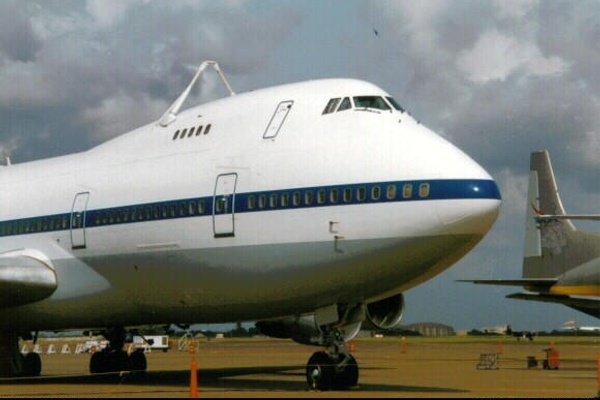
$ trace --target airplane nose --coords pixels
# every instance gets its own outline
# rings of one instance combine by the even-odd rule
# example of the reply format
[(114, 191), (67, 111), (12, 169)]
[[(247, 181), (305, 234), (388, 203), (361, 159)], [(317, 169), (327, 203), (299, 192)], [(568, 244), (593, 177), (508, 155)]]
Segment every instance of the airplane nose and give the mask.
[(466, 199), (455, 201), (444, 201), (437, 204), (437, 211), (438, 217), (446, 233), (457, 234), (466, 234), (485, 235), (491, 228), (498, 218), (501, 204), (501, 200), (499, 199)]
[(468, 178), (449, 181), (451, 187), (447, 190), (455, 192), (454, 196), (437, 203), (436, 211), (439, 220), (443, 227), (445, 232), (455, 234), (468, 234), (485, 235), (491, 228), (499, 216), (501, 204), (501, 195), (496, 183), (487, 172), (477, 165), (477, 171), (474, 178)]

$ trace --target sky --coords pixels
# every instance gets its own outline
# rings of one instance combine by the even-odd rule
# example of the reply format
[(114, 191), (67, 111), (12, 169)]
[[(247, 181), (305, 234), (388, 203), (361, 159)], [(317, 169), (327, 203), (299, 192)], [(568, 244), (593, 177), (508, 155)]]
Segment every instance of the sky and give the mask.
[[(163, 1), (141, 0), (0, 0), (0, 155), (16, 163), (82, 151), (159, 118), (187, 84), (203, 60), (216, 60), (236, 92), (309, 79), (343, 77), (367, 80), (386, 90), (420, 122), (454, 143), (482, 165), (496, 179), (504, 200), (499, 219), (484, 240), (462, 260), (435, 278), (407, 292), (404, 323), (440, 322), (461, 330), (510, 324), (516, 330), (554, 330), (575, 319), (577, 325), (600, 326), (600, 320), (560, 305), (505, 299), (519, 288), (484, 286), (455, 282), (460, 279), (512, 279), (521, 277), (525, 220), (525, 204), (530, 152), (548, 148), (564, 205), (571, 213), (600, 213), (600, 1), (581, 0), (451, 0), (406, 1), (402, 0), (300, 0)], [(200, 103), (228, 94), (210, 72), (190, 101)], [(600, 232), (598, 222), (575, 222), (578, 228)]]

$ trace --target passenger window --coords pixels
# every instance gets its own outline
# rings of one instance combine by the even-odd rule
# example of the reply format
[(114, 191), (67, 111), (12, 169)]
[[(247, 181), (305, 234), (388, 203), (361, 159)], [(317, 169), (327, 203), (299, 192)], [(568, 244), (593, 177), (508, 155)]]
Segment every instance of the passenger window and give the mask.
[(187, 132), (187, 128), (183, 130), (181, 134), (180, 139), (182, 139), (186, 137)]
[(301, 201), (301, 193), (298, 191), (297, 191), (293, 193), (292, 200), (294, 206), (299, 206)]
[(266, 195), (262, 194), (259, 197), (259, 208), (262, 209), (266, 207)]
[(196, 136), (199, 136), (202, 132), (203, 127), (204, 126), (200, 125), (197, 130), (196, 132)]
[(365, 201), (366, 197), (366, 188), (364, 187), (359, 187), (357, 191), (357, 200), (363, 202), (361, 201)]
[(389, 186), (388, 184), (386, 196), (388, 200), (392, 200), (395, 199), (396, 195), (396, 187), (394, 184), (390, 184)]
[(412, 197), (412, 184), (404, 184), (403, 189), (403, 198), (407, 199)]
[(422, 199), (423, 198), (429, 197), (430, 191), (430, 185), (427, 183), (422, 183), (419, 187), (419, 195)]
[(195, 203), (192, 201), (190, 201), (188, 205), (188, 211), (189, 215), (195, 215), (196, 208), (195, 207)]
[(326, 194), (324, 189), (322, 189), (317, 192), (317, 203), (320, 204), (324, 204), (326, 199)]
[(380, 199), (381, 193), (381, 188), (378, 186), (374, 186), (371, 191), (371, 198), (376, 201)]
[(210, 124), (208, 124), (205, 129), (204, 131), (204, 135), (208, 134), (210, 132), (212, 125)]
[(206, 204), (204, 200), (200, 200), (198, 204), (198, 211), (200, 215), (205, 214)]
[(276, 208), (278, 204), (278, 195), (276, 194), (271, 194), (270, 197), (269, 203), (271, 208)]
[(313, 201), (313, 192), (311, 191), (306, 191), (305, 194), (304, 199), (305, 197), (305, 205), (311, 205)]
[(342, 101), (337, 111), (342, 111), (353, 108), (349, 98), (347, 97), (345, 97)]
[(288, 207), (289, 205), (289, 194), (287, 193), (283, 193), (281, 196), (281, 206), (284, 207)]
[(340, 98), (333, 98), (331, 99), (330, 99), (322, 113), (323, 115), (331, 113), (333, 113), (335, 110), (340, 101)]
[(192, 137), (195, 129), (195, 127), (192, 127), (189, 132), (188, 135), (188, 137)]
[(254, 195), (250, 195), (248, 198), (248, 203), (247, 205), (249, 210), (251, 210), (255, 209), (256, 205), (256, 199)]
[(172, 139), (174, 140), (177, 139), (178, 136), (180, 131), (178, 130), (177, 130), (174, 135)]
[(339, 201), (339, 193), (338, 189), (331, 189), (330, 194), (330, 202), (335, 204), (336, 203)]
[(345, 203), (349, 203), (352, 199), (352, 189), (350, 188), (345, 188), (344, 191), (343, 196), (343, 200)]

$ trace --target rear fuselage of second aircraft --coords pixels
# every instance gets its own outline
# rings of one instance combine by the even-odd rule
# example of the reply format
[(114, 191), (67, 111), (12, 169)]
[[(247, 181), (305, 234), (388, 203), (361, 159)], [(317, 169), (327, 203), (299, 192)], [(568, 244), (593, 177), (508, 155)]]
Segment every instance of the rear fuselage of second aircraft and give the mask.
[(162, 323), (187, 323), (251, 320), (311, 312), (328, 304), (373, 301), (402, 292), (438, 274), (461, 258), (487, 233), (497, 216), (501, 199), (496, 185), (487, 173), (468, 156), (394, 106), (389, 95), (377, 87), (361, 81), (336, 79), (299, 83), (240, 94), (187, 110), (168, 126), (150, 124), (82, 153), (3, 167), (0, 173), (0, 251), (40, 259), (56, 273), (57, 288), (48, 299), (0, 311), (1, 321), (32, 330), (40, 330)]

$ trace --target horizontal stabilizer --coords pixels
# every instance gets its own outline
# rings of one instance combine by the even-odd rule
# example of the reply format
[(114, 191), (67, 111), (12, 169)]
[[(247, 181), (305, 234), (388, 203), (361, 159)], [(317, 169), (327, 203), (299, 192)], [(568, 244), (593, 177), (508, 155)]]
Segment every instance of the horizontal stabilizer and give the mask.
[(575, 297), (565, 295), (543, 294), (516, 293), (506, 296), (507, 298), (524, 300), (537, 301), (562, 304), (600, 319), (600, 300), (587, 298)]
[(0, 308), (18, 306), (35, 302), (49, 297), (57, 288), (57, 279), (54, 270), (47, 264), (39, 259), (24, 255), (0, 256)]

